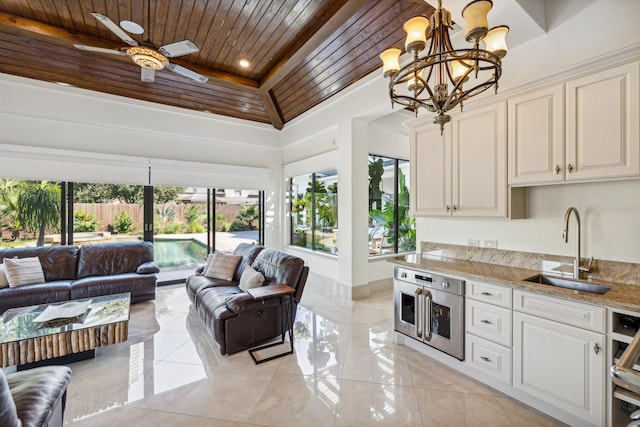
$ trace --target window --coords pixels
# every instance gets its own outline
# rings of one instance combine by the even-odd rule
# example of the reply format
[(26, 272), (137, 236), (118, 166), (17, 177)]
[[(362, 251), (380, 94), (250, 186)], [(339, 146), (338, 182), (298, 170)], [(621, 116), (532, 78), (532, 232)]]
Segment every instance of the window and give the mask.
[(369, 155), (369, 255), (373, 256), (385, 254), (415, 251), (416, 245), (415, 219), (409, 216), (409, 161), (377, 156)]
[(337, 254), (338, 213), (337, 196), (338, 186), (337, 171), (333, 169), (290, 178), (289, 183), (291, 198), (290, 202), (291, 220), (291, 245), (303, 247), (333, 254)]

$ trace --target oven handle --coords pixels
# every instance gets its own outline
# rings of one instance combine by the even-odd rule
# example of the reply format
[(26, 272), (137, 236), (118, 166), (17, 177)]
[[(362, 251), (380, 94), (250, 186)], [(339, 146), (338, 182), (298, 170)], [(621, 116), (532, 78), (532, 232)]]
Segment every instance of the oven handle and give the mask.
[(430, 341), (432, 335), (431, 326), (432, 318), (431, 320), (432, 304), (432, 295), (430, 291), (424, 290), (423, 294), (425, 299), (425, 303), (423, 305), (424, 327), (424, 340)]
[(417, 288), (415, 292), (415, 306), (416, 304), (415, 311), (415, 327), (416, 331), (415, 332), (417, 337), (420, 338), (422, 337), (421, 318), (422, 318), (421, 311), (421, 296), (423, 292), (422, 288)]

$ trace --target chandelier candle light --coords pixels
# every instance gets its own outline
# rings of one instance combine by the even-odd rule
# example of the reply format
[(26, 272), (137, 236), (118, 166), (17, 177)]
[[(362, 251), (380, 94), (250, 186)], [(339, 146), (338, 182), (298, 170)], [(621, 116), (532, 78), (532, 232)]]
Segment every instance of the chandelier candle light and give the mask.
[[(506, 37), (509, 30), (508, 26), (500, 26), (488, 29), (487, 15), (493, 5), (492, 0), (474, 0), (463, 9), (462, 14), (466, 22), (465, 37), (466, 41), (473, 44), (473, 48), (461, 49), (454, 49), (450, 41), (449, 30), (453, 28), (451, 13), (442, 7), (442, 0), (438, 0), (438, 8), (429, 19), (420, 15), (410, 19), (404, 24), (403, 28), (407, 34), (405, 45), (406, 52), (414, 55), (413, 61), (400, 68), (399, 58), (402, 51), (394, 46), (381, 53), (384, 76), (389, 78), (389, 93), (392, 104), (398, 103), (417, 113), (420, 106), (438, 114), (434, 119), (434, 123), (440, 125), (442, 134), (445, 124), (451, 120), (451, 116), (445, 113), (459, 104), (462, 111), (464, 100), (481, 93), (493, 86), (497, 94), (499, 79), (502, 73), (501, 59), (507, 54)], [(427, 55), (421, 58), (420, 54), (425, 48), (429, 37), (431, 41)], [(480, 48), (480, 42), (484, 43), (485, 49)]]

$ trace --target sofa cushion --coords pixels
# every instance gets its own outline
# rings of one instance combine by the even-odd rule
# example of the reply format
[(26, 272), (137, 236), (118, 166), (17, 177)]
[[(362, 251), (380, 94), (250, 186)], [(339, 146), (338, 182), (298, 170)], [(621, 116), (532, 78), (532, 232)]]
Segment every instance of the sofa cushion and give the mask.
[(0, 263), (0, 288), (4, 288), (9, 287), (9, 285), (8, 280), (6, 276), (4, 263)]
[(118, 275), (86, 277), (72, 282), (70, 286), (70, 299), (88, 298), (105, 295), (110, 295), (120, 293), (131, 293), (131, 303), (152, 299), (155, 297), (156, 289), (156, 277), (153, 275), (141, 275), (134, 273), (127, 273)]
[(256, 270), (262, 273), (265, 278), (264, 286), (276, 284), (286, 284), (295, 288), (297, 285), (304, 266), (304, 262), (301, 258), (268, 248), (264, 248), (258, 255), (252, 266)]
[(230, 281), (232, 280), (236, 269), (242, 258), (240, 255), (227, 254), (217, 251), (215, 251), (208, 268), (203, 273), (204, 276), (211, 278), (221, 279)]
[(63, 246), (31, 247), (24, 247), (4, 249), (0, 249), (0, 261), (6, 258), (24, 258), (37, 256), (40, 260), (45, 277), (46, 282), (62, 280), (72, 280), (76, 278), (78, 247), (71, 245), (65, 245)]
[(259, 272), (254, 269), (250, 266), (247, 266), (243, 272), (240, 280), (239, 287), (242, 291), (246, 291), (249, 289), (260, 287), (262, 286), (265, 280), (264, 276)]
[(239, 282), (242, 274), (247, 266), (252, 264), (258, 255), (264, 248), (263, 246), (247, 243), (240, 243), (236, 248), (233, 253), (236, 255), (241, 255), (242, 259), (235, 272), (233, 280), (235, 282)]
[(21, 423), (18, 418), (16, 408), (4, 371), (0, 368), (0, 426), (11, 427), (20, 427)]
[(6, 275), (10, 287), (15, 287), (32, 284), (45, 283), (45, 279), (41, 263), (38, 257), (31, 257), (27, 258), (8, 258), (4, 259), (4, 263)]
[(7, 380), (11, 390), (16, 407), (18, 417), (22, 422), (22, 427), (37, 426), (48, 426), (51, 421), (54, 426), (62, 421), (62, 414), (65, 404), (66, 390), (71, 377), (71, 369), (65, 366), (47, 366), (14, 373), (7, 375)]
[(84, 278), (94, 276), (105, 276), (117, 274), (134, 273), (139, 265), (145, 262), (153, 261), (153, 246), (152, 242), (134, 241), (129, 242), (118, 242), (84, 245), (80, 247), (79, 254), (77, 274), (77, 278)]
[(45, 303), (51, 303), (55, 302), (66, 301), (70, 299), (70, 288), (71, 280), (48, 282), (44, 284), (25, 285), (17, 287), (2, 289), (2, 293), (0, 299), (0, 314), (11, 308), (38, 305)]

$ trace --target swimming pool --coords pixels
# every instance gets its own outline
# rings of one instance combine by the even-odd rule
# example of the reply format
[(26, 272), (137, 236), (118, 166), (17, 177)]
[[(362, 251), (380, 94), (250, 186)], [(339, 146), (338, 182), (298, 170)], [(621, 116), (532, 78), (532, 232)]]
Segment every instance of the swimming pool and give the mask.
[(176, 239), (154, 238), (154, 259), (160, 268), (169, 270), (174, 268), (193, 267), (199, 264), (203, 264), (207, 256), (207, 245), (195, 239)]

